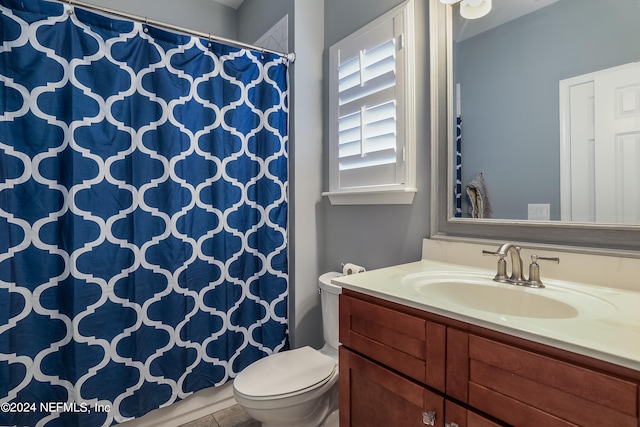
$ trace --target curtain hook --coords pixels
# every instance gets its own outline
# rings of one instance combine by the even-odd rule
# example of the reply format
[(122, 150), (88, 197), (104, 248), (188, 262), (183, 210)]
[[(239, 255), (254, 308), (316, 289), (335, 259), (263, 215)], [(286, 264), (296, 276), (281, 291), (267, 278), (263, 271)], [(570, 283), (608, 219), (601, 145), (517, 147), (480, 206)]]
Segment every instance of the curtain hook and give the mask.
[(143, 29), (144, 32), (147, 33), (149, 32), (148, 23), (148, 19), (146, 16), (144, 19), (144, 23), (145, 25)]
[(69, 9), (67, 11), (68, 15), (73, 15), (74, 11), (73, 13), (72, 4), (72, 0), (68, 0)]
[(209, 41), (207, 46), (210, 48), (212, 47), (212, 38), (210, 33), (209, 32), (208, 39)]

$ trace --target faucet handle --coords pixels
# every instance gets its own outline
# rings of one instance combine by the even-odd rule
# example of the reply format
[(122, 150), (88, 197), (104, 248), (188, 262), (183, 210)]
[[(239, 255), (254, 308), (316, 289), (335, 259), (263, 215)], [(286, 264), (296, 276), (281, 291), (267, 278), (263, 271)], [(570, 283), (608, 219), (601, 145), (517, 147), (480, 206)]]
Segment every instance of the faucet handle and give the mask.
[(492, 255), (499, 256), (502, 258), (504, 258), (505, 254), (501, 254), (500, 252), (496, 251), (482, 250), (482, 254), (485, 255)]
[(506, 265), (505, 254), (497, 251), (482, 250), (483, 255), (494, 255), (499, 257), (497, 268), (497, 272), (493, 280), (500, 282), (506, 282), (508, 278), (506, 270)]
[(533, 254), (531, 257), (532, 263), (537, 263), (537, 260), (542, 260), (556, 262), (554, 263), (559, 264), (560, 260), (560, 258), (558, 257), (543, 257)]
[(558, 263), (561, 261), (558, 257), (543, 257), (533, 254), (531, 257), (531, 263), (529, 267), (529, 279), (525, 282), (528, 286), (541, 288), (545, 287), (540, 278), (540, 270), (538, 260), (550, 261)]

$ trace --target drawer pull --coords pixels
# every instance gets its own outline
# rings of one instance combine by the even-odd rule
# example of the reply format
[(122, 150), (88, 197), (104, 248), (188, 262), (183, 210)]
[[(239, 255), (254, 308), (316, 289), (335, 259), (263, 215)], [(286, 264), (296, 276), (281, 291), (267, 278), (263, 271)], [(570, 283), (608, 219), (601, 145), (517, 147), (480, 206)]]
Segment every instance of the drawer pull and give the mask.
[(450, 423), (445, 423), (445, 427), (460, 427), (459, 424), (455, 423), (456, 422), (452, 422)]
[(423, 424), (433, 426), (435, 426), (436, 416), (436, 412), (434, 411), (430, 411), (426, 412), (422, 412)]

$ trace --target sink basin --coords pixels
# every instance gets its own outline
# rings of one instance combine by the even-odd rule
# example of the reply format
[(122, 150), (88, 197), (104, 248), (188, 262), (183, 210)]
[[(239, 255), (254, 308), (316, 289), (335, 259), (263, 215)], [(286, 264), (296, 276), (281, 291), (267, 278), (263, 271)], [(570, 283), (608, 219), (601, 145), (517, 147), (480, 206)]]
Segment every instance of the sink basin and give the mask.
[(402, 281), (403, 285), (410, 286), (430, 302), (443, 306), (460, 306), (470, 309), (510, 316), (546, 319), (570, 319), (586, 313), (599, 314), (614, 314), (616, 310), (612, 304), (600, 298), (563, 286), (558, 286), (552, 281), (545, 281), (546, 288), (539, 289), (500, 283), (493, 281), (492, 277), (469, 273), (447, 272), (428, 272), (406, 276)]

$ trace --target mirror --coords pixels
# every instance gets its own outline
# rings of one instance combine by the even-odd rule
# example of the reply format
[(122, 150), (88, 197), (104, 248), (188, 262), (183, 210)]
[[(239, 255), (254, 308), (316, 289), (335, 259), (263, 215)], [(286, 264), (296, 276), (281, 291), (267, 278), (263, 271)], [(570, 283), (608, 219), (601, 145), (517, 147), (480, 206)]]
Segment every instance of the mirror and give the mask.
[[(628, 0), (548, 0), (532, 1), (494, 0), (491, 12), (482, 18), (471, 20), (462, 18), (457, 11), (459, 3), (453, 7), (452, 45), (454, 96), (454, 113), (461, 118), (461, 163), (463, 196), (467, 185), (481, 172), (494, 218), (640, 224), (640, 149), (640, 2)], [(468, 196), (462, 198), (461, 215), (469, 217)]]
[[(484, 17), (474, 20), (460, 18), (456, 5), (450, 6), (431, 0), (430, 19), (431, 30), (432, 168), (432, 237), (506, 240), (621, 251), (637, 251), (640, 243), (640, 83), (632, 79), (640, 78), (640, 47), (639, 0), (493, 0), (493, 9)], [(616, 130), (602, 144), (595, 114), (603, 116), (598, 100), (607, 99), (606, 116), (631, 116), (622, 131)], [(461, 177), (457, 192), (462, 203), (456, 203), (456, 123), (461, 118)], [(600, 85), (604, 75), (624, 70), (624, 91), (609, 83)], [(479, 177), (485, 181), (473, 187), (483, 203), (468, 203), (467, 184), (476, 184)], [(513, 11), (504, 8), (510, 6), (531, 6), (531, 10)], [(489, 199), (491, 210), (476, 209), (485, 205)], [(471, 207), (484, 214), (471, 215)]]

